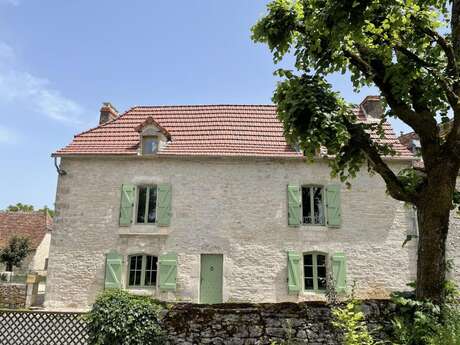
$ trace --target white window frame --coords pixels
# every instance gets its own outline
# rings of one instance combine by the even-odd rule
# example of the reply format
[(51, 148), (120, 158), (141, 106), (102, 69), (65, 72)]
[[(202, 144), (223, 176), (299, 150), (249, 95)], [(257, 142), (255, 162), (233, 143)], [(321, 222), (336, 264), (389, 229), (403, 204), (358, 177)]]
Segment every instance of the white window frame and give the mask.
[[(326, 208), (326, 204), (325, 199), (326, 195), (325, 191), (326, 187), (324, 185), (314, 184), (302, 184), (301, 187), (301, 217), (302, 223), (300, 224), (307, 226), (316, 226), (325, 227), (327, 222)], [(310, 188), (312, 192), (313, 188), (319, 188), (321, 189), (321, 193), (323, 213), (323, 222), (321, 223), (306, 223), (304, 220), (303, 212), (304, 208), (303, 201), (303, 189), (306, 188)], [(313, 193), (310, 193), (310, 204), (312, 215), (312, 219), (314, 219), (314, 197)]]

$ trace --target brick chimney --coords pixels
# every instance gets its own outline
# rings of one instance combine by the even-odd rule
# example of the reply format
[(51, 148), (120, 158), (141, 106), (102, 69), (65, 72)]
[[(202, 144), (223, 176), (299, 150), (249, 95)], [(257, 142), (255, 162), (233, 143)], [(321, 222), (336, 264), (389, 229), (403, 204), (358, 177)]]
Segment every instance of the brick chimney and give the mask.
[(378, 119), (382, 118), (384, 113), (384, 109), (381, 101), (380, 96), (368, 96), (361, 102), (360, 106), (364, 111), (367, 117)]
[(104, 102), (100, 110), (100, 118), (99, 123), (100, 125), (112, 120), (116, 118), (119, 114), (115, 107), (109, 102)]

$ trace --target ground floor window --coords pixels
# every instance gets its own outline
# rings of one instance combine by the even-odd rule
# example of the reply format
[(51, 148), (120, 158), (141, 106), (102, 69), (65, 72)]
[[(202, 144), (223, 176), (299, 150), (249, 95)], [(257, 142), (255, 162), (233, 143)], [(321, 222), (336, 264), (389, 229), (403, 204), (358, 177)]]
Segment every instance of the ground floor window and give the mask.
[(325, 290), (326, 288), (327, 271), (326, 258), (326, 254), (322, 253), (306, 253), (303, 255), (304, 275), (304, 290)]
[(140, 254), (138, 255), (133, 255), (129, 256), (128, 279), (128, 287), (155, 287), (157, 280), (157, 269), (158, 257), (151, 255)]

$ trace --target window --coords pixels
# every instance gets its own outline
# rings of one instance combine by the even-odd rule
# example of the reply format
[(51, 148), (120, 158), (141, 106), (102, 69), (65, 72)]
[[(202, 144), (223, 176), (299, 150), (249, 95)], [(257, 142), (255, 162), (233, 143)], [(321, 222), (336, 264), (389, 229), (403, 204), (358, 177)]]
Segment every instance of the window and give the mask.
[(158, 260), (156, 256), (146, 255), (133, 255), (129, 257), (129, 270), (128, 285), (131, 287), (155, 287), (157, 280), (157, 264)]
[(156, 210), (157, 190), (157, 186), (139, 186), (138, 189), (137, 215), (136, 220), (137, 218), (137, 223), (156, 223)]
[(304, 224), (321, 225), (325, 225), (325, 217), (323, 197), (323, 187), (315, 186), (302, 186), (302, 221)]
[(319, 253), (307, 253), (303, 255), (304, 267), (304, 290), (325, 290), (326, 288), (327, 269), (326, 264), (326, 255)]
[(144, 136), (142, 139), (142, 153), (145, 154), (153, 154), (157, 152), (158, 150), (158, 138), (155, 136)]

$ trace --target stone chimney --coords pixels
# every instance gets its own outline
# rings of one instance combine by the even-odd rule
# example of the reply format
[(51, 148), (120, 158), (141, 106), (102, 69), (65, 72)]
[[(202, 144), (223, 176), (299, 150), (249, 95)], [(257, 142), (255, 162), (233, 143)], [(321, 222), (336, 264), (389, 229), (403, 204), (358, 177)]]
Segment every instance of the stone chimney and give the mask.
[(100, 118), (99, 123), (100, 125), (112, 120), (116, 118), (119, 114), (115, 107), (109, 102), (104, 102), (100, 110)]
[(384, 113), (384, 109), (381, 101), (380, 96), (368, 96), (361, 102), (360, 106), (364, 111), (366, 115), (366, 117), (370, 118), (381, 119)]

